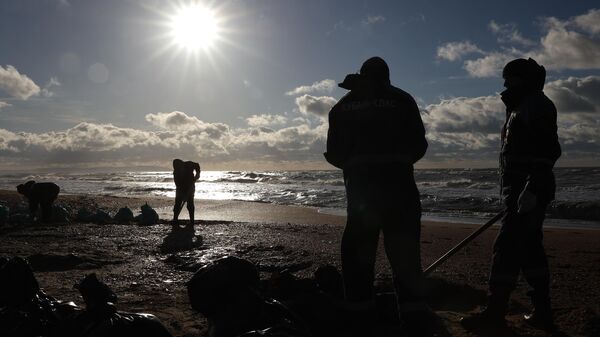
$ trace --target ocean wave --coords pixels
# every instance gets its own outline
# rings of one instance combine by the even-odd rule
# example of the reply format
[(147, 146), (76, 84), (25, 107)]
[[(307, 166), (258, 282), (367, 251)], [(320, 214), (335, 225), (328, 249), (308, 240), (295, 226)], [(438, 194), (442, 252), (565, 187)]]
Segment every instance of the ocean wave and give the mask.
[(565, 219), (574, 219), (600, 221), (600, 200), (595, 201), (568, 202), (566, 201), (554, 201), (549, 208), (549, 215), (554, 218)]

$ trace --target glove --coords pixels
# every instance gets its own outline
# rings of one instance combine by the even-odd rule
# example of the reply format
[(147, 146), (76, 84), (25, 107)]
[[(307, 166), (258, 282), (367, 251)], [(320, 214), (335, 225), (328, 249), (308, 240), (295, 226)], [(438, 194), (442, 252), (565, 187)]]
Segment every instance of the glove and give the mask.
[(520, 193), (518, 200), (518, 213), (521, 214), (527, 213), (529, 212), (536, 206), (537, 202), (537, 198), (535, 194), (530, 191), (526, 188)]

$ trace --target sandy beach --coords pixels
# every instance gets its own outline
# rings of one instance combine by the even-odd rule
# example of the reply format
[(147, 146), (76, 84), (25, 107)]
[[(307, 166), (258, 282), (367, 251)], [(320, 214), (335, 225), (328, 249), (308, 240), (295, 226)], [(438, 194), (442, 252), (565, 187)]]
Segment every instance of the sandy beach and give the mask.
[[(165, 198), (150, 199), (68, 195), (61, 195), (56, 202), (70, 209), (97, 208), (114, 213), (121, 207), (128, 206), (135, 211), (146, 202), (159, 211), (161, 223), (151, 226), (80, 223), (0, 227), (0, 256), (19, 256), (28, 258), (41, 287), (50, 295), (82, 305), (82, 300), (73, 285), (88, 273), (96, 272), (119, 295), (118, 310), (153, 313), (159, 317), (174, 336), (203, 336), (207, 327), (205, 318), (190, 307), (185, 286), (194, 271), (208, 261), (231, 255), (246, 259), (256, 264), (263, 279), (267, 280), (277, 273), (290, 272), (297, 278), (310, 278), (318, 266), (329, 264), (340, 267), (339, 248), (345, 217), (319, 213), (316, 209), (251, 202), (197, 200), (195, 234), (203, 239), (193, 248), (177, 251), (168, 237), (174, 237), (168, 222), (172, 200)], [(545, 243), (552, 274), (552, 297), (559, 329), (568, 336), (600, 336), (600, 230), (552, 228), (545, 230)], [(449, 300), (430, 303), (452, 336), (473, 336), (457, 324), (461, 314), (475, 309), (484, 302), (487, 277), (490, 265), (491, 247), (498, 228), (494, 226), (434, 272), (431, 277), (460, 286), (462, 293), (442, 294)], [(427, 266), (475, 229), (478, 225), (437, 222), (423, 222), (421, 243), (423, 267)], [(512, 299), (508, 317), (511, 332), (516, 336), (546, 336), (544, 332), (527, 327), (520, 318), (529, 308), (525, 282), (521, 281)], [(380, 244), (376, 283), (379, 291), (390, 291), (391, 275)], [(23, 199), (13, 191), (0, 191), (0, 199), (14, 207)]]

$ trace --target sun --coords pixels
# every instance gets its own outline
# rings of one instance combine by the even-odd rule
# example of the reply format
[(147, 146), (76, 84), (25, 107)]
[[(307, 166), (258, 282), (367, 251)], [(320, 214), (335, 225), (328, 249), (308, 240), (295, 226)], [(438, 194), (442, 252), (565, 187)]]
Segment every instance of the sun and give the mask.
[(219, 23), (214, 12), (207, 8), (200, 5), (191, 5), (189, 6), (180, 8), (174, 16), (172, 16), (170, 25), (171, 29), (171, 35), (175, 43), (181, 47), (191, 51), (206, 50), (210, 49), (219, 37)]

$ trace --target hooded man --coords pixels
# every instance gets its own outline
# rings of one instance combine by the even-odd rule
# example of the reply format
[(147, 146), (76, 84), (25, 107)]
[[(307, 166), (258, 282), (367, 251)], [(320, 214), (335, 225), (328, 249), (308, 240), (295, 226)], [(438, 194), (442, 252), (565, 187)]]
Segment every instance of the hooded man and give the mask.
[(423, 157), (427, 148), (424, 128), (417, 105), (410, 94), (390, 84), (388, 65), (381, 57), (373, 57), (364, 62), (358, 74), (347, 75), (340, 87), (350, 90), (330, 111), (326, 158), (329, 163), (343, 170), (347, 199), (347, 222), (343, 235), (341, 249), (345, 296), (348, 302), (363, 306), (373, 303), (374, 289), (374, 267), (379, 236), (383, 231), (385, 250), (393, 272), (394, 283), (401, 319), (409, 325), (418, 321), (430, 312), (424, 301), (420, 255), (420, 226), (421, 208), (419, 194), (413, 175), (413, 164)]
[(510, 294), (515, 287), (520, 270), (532, 289), (528, 294), (532, 298), (533, 309), (532, 313), (525, 315), (525, 322), (548, 331), (554, 329), (549, 292), (549, 268), (542, 241), (545, 210), (555, 194), (554, 164), (561, 154), (561, 150), (557, 134), (557, 112), (553, 102), (542, 92), (545, 80), (545, 69), (530, 58), (513, 60), (504, 67), (503, 74), (505, 91), (500, 94), (506, 107), (506, 120), (502, 129), (500, 159), (501, 190), (506, 212), (499, 232), (494, 244), (492, 266), (489, 282), (489, 293), (486, 308), (482, 311), (462, 319), (461, 323), (467, 328), (489, 327), (502, 328), (506, 326), (505, 317)]
[(200, 177), (200, 173), (201, 171), (200, 166), (197, 162), (187, 161), (183, 161), (180, 159), (173, 159), (173, 170), (174, 182), (176, 186), (176, 193), (174, 209), (173, 208), (174, 214), (173, 222), (176, 224), (184, 203), (186, 202), (190, 220), (189, 227), (193, 229), (194, 221), (194, 208), (195, 183)]

